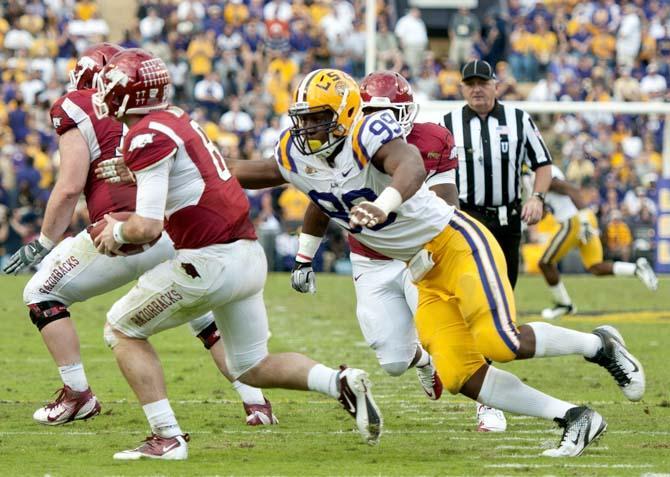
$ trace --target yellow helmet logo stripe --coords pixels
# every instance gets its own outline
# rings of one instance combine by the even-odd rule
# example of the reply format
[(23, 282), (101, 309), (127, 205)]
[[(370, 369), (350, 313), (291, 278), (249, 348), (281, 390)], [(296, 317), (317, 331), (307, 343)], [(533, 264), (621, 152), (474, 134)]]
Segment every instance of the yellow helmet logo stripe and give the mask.
[(313, 79), (320, 73), (325, 71), (321, 69), (317, 69), (306, 76), (301, 82), (296, 92), (295, 102), (307, 102), (307, 94), (309, 86)]

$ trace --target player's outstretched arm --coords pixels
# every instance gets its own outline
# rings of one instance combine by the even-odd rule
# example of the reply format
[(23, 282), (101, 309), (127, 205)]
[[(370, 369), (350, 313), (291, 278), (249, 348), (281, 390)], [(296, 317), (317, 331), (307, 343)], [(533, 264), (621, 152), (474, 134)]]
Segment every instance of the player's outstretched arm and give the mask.
[(400, 139), (394, 139), (380, 148), (372, 159), (373, 164), (381, 170), (392, 176), (392, 182), (390, 186), (397, 190), (404, 201), (416, 193), (426, 179), (426, 172), (420, 152), (415, 146), (408, 144)]
[(243, 188), (248, 189), (262, 189), (281, 185), (287, 182), (280, 172), (278, 164), (273, 160), (246, 160), (226, 159), (226, 164), (231, 174), (237, 178)]
[(124, 243), (147, 243), (158, 237), (163, 230), (166, 203), (168, 193), (169, 175), (172, 164), (172, 159), (167, 159), (155, 166), (135, 172), (137, 183), (136, 212), (125, 222), (116, 221), (109, 214), (105, 216), (107, 224), (102, 232), (96, 238), (94, 242), (98, 251), (107, 255), (115, 255)]
[(372, 160), (374, 166), (392, 176), (392, 182), (379, 196), (374, 202), (365, 201), (352, 208), (350, 215), (350, 225), (372, 227), (387, 220), (389, 214), (410, 197), (416, 193), (423, 183), (426, 177), (426, 173), (422, 158), (419, 151), (415, 146), (407, 144), (404, 140), (398, 138), (388, 142), (377, 151)]
[(56, 243), (66, 230), (70, 223), (78, 200), (85, 186), (90, 164), (90, 153), (86, 141), (78, 128), (72, 128), (59, 137), (60, 168), (58, 178), (48, 202), (42, 227), (42, 234), (46, 236)]
[(77, 128), (72, 128), (59, 137), (59, 151), (61, 160), (58, 178), (48, 202), (39, 238), (21, 247), (10, 259), (3, 271), (8, 274), (16, 274), (26, 268), (40, 263), (61, 238), (71, 221), (78, 200), (84, 188), (89, 168), (90, 156), (89, 150), (85, 140)]
[(291, 276), (291, 282), (292, 288), (301, 293), (316, 293), (316, 287), (315, 274), (312, 267), (312, 261), (319, 247), (328, 226), (330, 218), (325, 214), (311, 201), (306, 211), (303, 221), (303, 226), (302, 231), (299, 237), (299, 246)]
[(574, 185), (564, 180), (553, 177), (549, 189), (549, 190), (560, 194), (566, 195), (573, 201), (575, 205), (578, 209), (582, 209), (586, 207), (586, 203), (582, 197), (580, 189)]

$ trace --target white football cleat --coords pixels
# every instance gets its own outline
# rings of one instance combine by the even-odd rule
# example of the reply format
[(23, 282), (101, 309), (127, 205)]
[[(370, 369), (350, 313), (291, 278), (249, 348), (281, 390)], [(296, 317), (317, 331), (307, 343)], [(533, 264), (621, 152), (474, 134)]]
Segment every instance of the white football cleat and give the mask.
[(584, 406), (569, 409), (563, 419), (555, 419), (563, 429), (563, 434), (560, 442), (557, 448), (545, 450), (541, 455), (549, 457), (575, 457), (580, 455), (588, 445), (592, 443), (600, 437), (606, 430), (607, 424), (600, 414)]
[(382, 431), (383, 425), (383, 421), (381, 413), (374, 400), (370, 391), (371, 384), (365, 371), (353, 368), (348, 368), (342, 364), (338, 376), (340, 388), (340, 395), (338, 399), (344, 408), (356, 421), (358, 429), (364, 441), (371, 445), (376, 445), (379, 441)]
[(646, 383), (644, 370), (641, 364), (627, 349), (623, 338), (616, 328), (608, 325), (604, 325), (593, 330), (593, 334), (597, 335), (602, 340), (603, 346), (593, 358), (585, 358), (587, 361), (595, 363), (605, 368), (611, 374), (626, 397), (632, 401), (639, 401), (643, 396), (645, 391)]
[(84, 420), (92, 417), (100, 413), (101, 407), (95, 396), (89, 387), (86, 391), (79, 392), (75, 391), (65, 384), (58, 392), (60, 393), (54, 402), (49, 403), (35, 411), (33, 415), (33, 419), (41, 424), (50, 425), (58, 425), (77, 420)]
[(190, 439), (189, 433), (168, 438), (166, 438), (153, 434), (147, 437), (139, 447), (115, 453), (113, 457), (116, 460), (138, 460), (143, 458), (165, 460), (186, 460), (188, 457), (188, 442)]
[(551, 308), (546, 308), (542, 310), (541, 315), (543, 319), (548, 320), (553, 320), (565, 315), (571, 314), (575, 314), (577, 310), (573, 304), (564, 305), (566, 304), (558, 304)]
[(643, 283), (648, 289), (652, 291), (656, 291), (658, 287), (658, 279), (653, 269), (649, 263), (646, 258), (642, 257), (637, 259), (636, 264), (635, 274)]
[(504, 413), (500, 410), (478, 403), (477, 404), (477, 419), (478, 421), (477, 432), (504, 432), (507, 427), (506, 419)]
[(432, 400), (439, 400), (443, 391), (443, 385), (439, 376), (432, 362), (432, 357), (428, 364), (420, 367), (416, 365), (416, 370), (418, 378), (423, 389), (428, 398)]

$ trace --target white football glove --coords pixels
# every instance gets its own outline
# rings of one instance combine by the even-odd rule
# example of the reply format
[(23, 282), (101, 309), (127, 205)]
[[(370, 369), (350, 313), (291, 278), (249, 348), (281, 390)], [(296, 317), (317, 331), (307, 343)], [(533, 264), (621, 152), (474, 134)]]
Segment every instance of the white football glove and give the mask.
[(296, 261), (291, 274), (291, 284), (293, 289), (301, 293), (309, 293), (313, 294), (316, 293), (315, 273), (313, 270), (311, 262), (298, 262)]
[(584, 244), (588, 243), (591, 238), (599, 234), (599, 230), (592, 225), (588, 214), (582, 211), (579, 214), (580, 229), (578, 234), (578, 238), (581, 243)]

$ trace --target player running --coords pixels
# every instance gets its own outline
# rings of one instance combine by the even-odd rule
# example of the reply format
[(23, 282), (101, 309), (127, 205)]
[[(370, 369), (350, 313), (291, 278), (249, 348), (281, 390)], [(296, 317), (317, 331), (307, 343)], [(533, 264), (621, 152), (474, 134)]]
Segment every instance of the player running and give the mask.
[(454, 394), (460, 393), (483, 404), (506, 411), (554, 420), (564, 431), (557, 448), (545, 450), (543, 455), (555, 457), (577, 456), (608, 427), (603, 417), (593, 410), (551, 397), (525, 384), (513, 374), (488, 365), (483, 356), (503, 362), (519, 359), (576, 354), (607, 369), (630, 401), (642, 399), (646, 386), (641, 363), (626, 348), (623, 339), (616, 329), (608, 326), (599, 327), (589, 334), (538, 322), (517, 326), (514, 295), (506, 274), (504, 255), (490, 232), (470, 217), (438, 199), (425, 183), (425, 168), (419, 152), (403, 140), (403, 129), (389, 110), (360, 117), (361, 99), (358, 86), (346, 73), (329, 68), (310, 72), (297, 87), (289, 112), (294, 124), (289, 134), (283, 134), (276, 150), (276, 161), (231, 161), (231, 170), (245, 187), (258, 188), (289, 182), (301, 190), (341, 227), (354, 234), (362, 244), (388, 257), (408, 262), (409, 271), (419, 290), (419, 302), (415, 318), (419, 339), (432, 358), (445, 388)]
[(563, 257), (573, 249), (578, 248), (585, 268), (595, 276), (615, 275), (620, 276), (637, 276), (649, 290), (655, 291), (658, 286), (658, 279), (646, 258), (638, 258), (637, 263), (603, 261), (603, 249), (596, 217), (592, 211), (586, 207), (579, 189), (567, 181), (558, 167), (552, 165), (552, 179), (549, 191), (546, 196), (545, 204), (561, 227), (549, 241), (539, 263), (539, 267), (548, 285), (556, 306), (542, 310), (542, 317), (546, 319), (555, 319), (567, 314), (575, 313), (576, 309), (560, 277), (557, 265)]
[[(400, 376), (414, 366), (420, 383), (429, 399), (438, 400), (442, 393), (442, 384), (430, 357), (418, 340), (413, 318), (418, 304), (418, 292), (410, 277), (405, 263), (385, 256), (360, 243), (353, 234), (348, 234), (359, 325), (367, 343), (375, 352), (381, 367), (391, 376)], [(449, 204), (458, 207), (458, 192), (455, 181), (455, 170), (458, 166), (452, 135), (447, 129), (436, 124), (414, 122), (418, 111), (410, 84), (398, 72), (382, 71), (367, 75), (360, 84), (363, 114), (370, 114), (382, 110), (392, 110), (403, 131), (403, 137), (420, 151), (426, 171), (426, 186)], [(312, 267), (312, 259), (319, 247), (330, 219), (314, 202), (310, 202), (299, 239), (299, 248), (291, 280), (293, 288), (303, 293), (316, 291), (315, 276)], [(500, 432), (506, 430), (506, 421), (503, 412), (478, 403), (477, 409), (478, 431)]]
[[(268, 354), (267, 345), (268, 323), (263, 298), (263, 289), (266, 277), (266, 260), (248, 215), (249, 203), (237, 180), (232, 177), (221, 155), (196, 122), (180, 109), (169, 105), (167, 96), (170, 80), (164, 61), (139, 49), (129, 49), (116, 54), (98, 75), (94, 104), (98, 117), (113, 117), (123, 122), (130, 128), (123, 147), (124, 162), (137, 178), (136, 212), (124, 223), (107, 216), (107, 227), (95, 240), (99, 251), (110, 254), (126, 243), (145, 243), (160, 235), (164, 226), (176, 245), (176, 257), (164, 262), (143, 274), (135, 287), (113, 305), (108, 313), (104, 336), (128, 382), (142, 405), (153, 434), (137, 448), (115, 453), (114, 459), (131, 460), (143, 458), (180, 460), (188, 457), (188, 435), (183, 433), (169, 404), (160, 362), (148, 339), (153, 334), (186, 322), (194, 315), (211, 310), (222, 333), (229, 373), (248, 385), (317, 391), (338, 399), (355, 420), (363, 439), (370, 444), (378, 443), (382, 428), (382, 418), (369, 390), (370, 384), (365, 371), (344, 367), (338, 372), (297, 353)], [(147, 306), (160, 301), (161, 306), (148, 313)]]
[[(15, 273), (44, 261), (42, 266), (25, 287), (24, 300), (30, 311), (30, 316), (58, 367), (63, 384), (56, 399), (35, 411), (33, 418), (41, 424), (56, 425), (92, 417), (100, 412), (101, 406), (88, 383), (81, 357), (79, 340), (74, 324), (70, 319), (69, 306), (115, 289), (136, 279), (145, 271), (174, 256), (174, 247), (165, 233), (156, 244), (145, 252), (129, 256), (111, 258), (98, 253), (87, 231), (58, 242), (68, 227), (81, 192), (85, 195), (90, 221), (95, 222), (112, 212), (134, 211), (136, 188), (135, 183), (111, 185), (95, 176), (94, 171), (99, 163), (118, 155), (127, 127), (109, 118), (98, 119), (93, 111), (92, 98), (95, 79), (109, 59), (123, 48), (109, 43), (101, 43), (85, 50), (70, 75), (70, 91), (54, 103), (51, 109), (51, 119), (59, 138), (60, 166), (59, 176), (47, 205), (40, 237), (19, 250), (4, 269), (5, 273)], [(271, 424), (277, 422), (270, 405), (261, 391), (229, 378), (222, 343), (212, 315), (208, 314), (189, 323), (192, 331), (210, 352), (217, 366), (229, 379), (242, 398), (249, 425)]]

